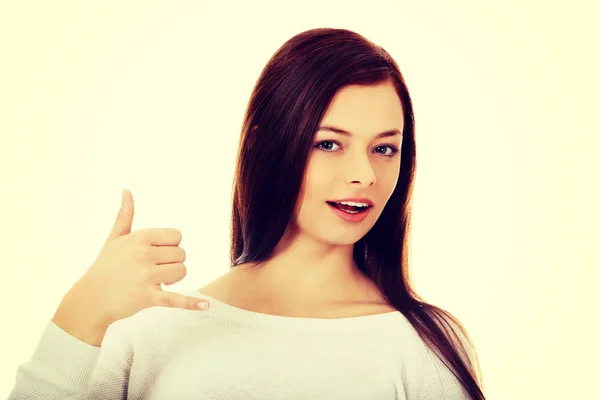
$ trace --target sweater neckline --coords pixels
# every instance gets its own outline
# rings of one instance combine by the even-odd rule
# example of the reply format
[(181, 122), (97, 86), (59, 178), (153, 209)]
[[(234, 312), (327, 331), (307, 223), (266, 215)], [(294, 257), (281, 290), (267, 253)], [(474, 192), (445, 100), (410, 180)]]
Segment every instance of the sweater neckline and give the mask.
[(210, 303), (209, 309), (199, 313), (216, 318), (223, 318), (236, 321), (245, 324), (256, 326), (291, 329), (295, 330), (338, 331), (352, 331), (382, 327), (407, 321), (404, 316), (399, 310), (382, 313), (359, 316), (336, 318), (299, 317), (262, 313), (241, 308), (234, 306), (214, 298), (195, 289), (189, 291), (194, 297), (199, 296), (207, 299)]

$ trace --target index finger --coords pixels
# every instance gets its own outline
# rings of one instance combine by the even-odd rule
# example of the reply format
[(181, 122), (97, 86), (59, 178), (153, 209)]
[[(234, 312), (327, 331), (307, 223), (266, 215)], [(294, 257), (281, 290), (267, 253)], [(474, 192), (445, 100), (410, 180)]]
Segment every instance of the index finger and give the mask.
[(144, 242), (154, 246), (179, 246), (182, 240), (182, 233), (178, 229), (172, 228), (152, 228), (150, 229), (145, 229), (136, 231), (131, 234), (135, 235), (138, 238)]

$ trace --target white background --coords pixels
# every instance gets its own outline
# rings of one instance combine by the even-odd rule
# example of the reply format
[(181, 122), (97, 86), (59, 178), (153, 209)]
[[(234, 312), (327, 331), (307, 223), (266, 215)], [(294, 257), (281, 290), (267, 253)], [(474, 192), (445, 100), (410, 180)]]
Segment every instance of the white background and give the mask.
[(191, 1), (5, 2), (0, 7), (0, 156), (2, 180), (1, 214), (2, 306), (0, 393), (10, 393), (18, 365), (28, 360), (64, 294), (94, 261), (115, 220), (123, 187), (132, 190), (135, 203), (134, 229), (172, 226), (182, 231), (189, 275), (171, 289), (198, 288), (228, 270), (231, 181), (243, 113), (253, 86), (264, 65), (281, 44), (299, 32), (316, 27), (339, 27), (353, 30), (383, 46), (397, 60), (414, 99), (418, 160), (413, 226), (412, 272), (417, 289), (426, 299), (454, 313), (465, 324), (478, 350), (486, 393), (490, 399), (548, 399), (587, 398), (598, 390), (598, 281), (599, 163), (595, 157), (600, 129), (597, 116), (599, 84), (598, 37), (592, 1), (391, 1), (213, 2)]

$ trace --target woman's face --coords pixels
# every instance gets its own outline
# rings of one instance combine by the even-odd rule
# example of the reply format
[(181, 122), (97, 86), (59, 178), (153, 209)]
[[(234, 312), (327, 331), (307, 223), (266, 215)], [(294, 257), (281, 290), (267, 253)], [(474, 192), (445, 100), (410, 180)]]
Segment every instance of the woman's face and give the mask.
[[(402, 106), (393, 84), (388, 83), (375, 86), (348, 86), (340, 90), (334, 97), (320, 124), (314, 140), (299, 198), (300, 206), (296, 220), (296, 229), (318, 241), (333, 244), (353, 244), (363, 237), (374, 225), (394, 190), (399, 176), (400, 162), (401, 133), (404, 128)], [(331, 203), (350, 198), (361, 199), (372, 204), (364, 211), (353, 213), (354, 207)], [(350, 212), (344, 211), (339, 208), (348, 208)]]

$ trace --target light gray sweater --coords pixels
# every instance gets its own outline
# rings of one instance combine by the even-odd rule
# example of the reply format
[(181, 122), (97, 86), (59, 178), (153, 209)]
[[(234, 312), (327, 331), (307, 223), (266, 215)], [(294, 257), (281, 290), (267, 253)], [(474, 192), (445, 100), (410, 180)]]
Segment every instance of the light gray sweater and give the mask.
[(403, 315), (398, 311), (383, 314), (337, 319), (297, 318), (258, 313), (234, 307), (193, 290), (184, 290), (177, 293), (208, 299), (212, 305), (206, 312), (160, 307), (146, 308), (129, 318), (118, 321), (109, 327), (101, 347), (92, 346), (68, 334), (50, 321), (44, 331), (31, 359), (18, 367), (15, 385), (8, 399), (70, 400), (75, 399), (202, 399), (211, 400), (328, 399), (418, 400), (467, 399), (467, 394), (451, 371), (429, 350)]

